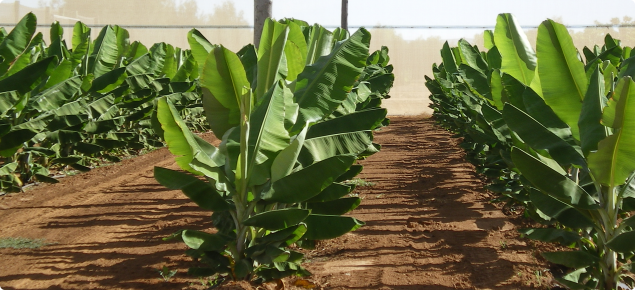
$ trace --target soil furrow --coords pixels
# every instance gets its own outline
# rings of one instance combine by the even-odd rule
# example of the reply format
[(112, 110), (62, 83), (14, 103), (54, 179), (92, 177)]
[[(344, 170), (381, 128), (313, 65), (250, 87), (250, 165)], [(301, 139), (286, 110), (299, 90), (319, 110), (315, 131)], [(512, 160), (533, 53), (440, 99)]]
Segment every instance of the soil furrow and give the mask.
[[(515, 225), (490, 202), (480, 180), (474, 175), (472, 166), (465, 162), (457, 140), (435, 126), (432, 120), (419, 117), (393, 117), (391, 125), (377, 133), (375, 141), (383, 146), (381, 152), (360, 162), (366, 167), (360, 177), (368, 183), (353, 192), (363, 198), (362, 205), (350, 214), (366, 222), (366, 226), (334, 240), (320, 242), (317, 248), (307, 253), (307, 268), (315, 274), (308, 279), (320, 288), (327, 289), (534, 289), (545, 285), (545, 279), (536, 279), (533, 274), (545, 267), (524, 240), (519, 240)], [(88, 173), (61, 179), (59, 184), (36, 186), (26, 192), (0, 197), (0, 237), (43, 238), (54, 244), (37, 249), (0, 249), (0, 288), (6, 289), (204, 289), (195, 277), (186, 276), (187, 268), (194, 264), (184, 255), (185, 247), (181, 242), (165, 242), (160, 239), (182, 228), (201, 229), (210, 226), (209, 212), (201, 211), (180, 192), (167, 190), (155, 182), (152, 171), (154, 166), (176, 168), (171, 154), (165, 148), (115, 165), (95, 169)], [(164, 266), (179, 272), (169, 281), (164, 283), (156, 270)], [(227, 289), (256, 288), (244, 284), (223, 287)]]

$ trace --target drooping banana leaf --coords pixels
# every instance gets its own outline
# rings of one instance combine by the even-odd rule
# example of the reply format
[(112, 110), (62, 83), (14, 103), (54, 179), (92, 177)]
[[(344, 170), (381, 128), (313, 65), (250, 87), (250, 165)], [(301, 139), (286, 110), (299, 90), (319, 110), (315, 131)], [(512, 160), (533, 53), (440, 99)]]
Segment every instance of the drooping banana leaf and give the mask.
[(284, 177), (272, 183), (270, 188), (262, 193), (261, 199), (270, 202), (294, 203), (304, 201), (319, 194), (323, 190), (329, 186), (333, 181), (350, 167), (356, 159), (354, 156), (345, 156), (336, 156), (323, 160)]
[[(209, 145), (205, 146), (205, 151), (202, 147), (201, 141), (190, 132), (186, 125), (181, 119), (179, 114), (171, 103), (164, 97), (158, 100), (157, 115), (164, 133), (164, 137), (169, 149), (176, 157), (177, 164), (183, 169), (195, 174), (204, 174), (210, 177), (216, 177), (215, 180), (219, 180), (218, 175), (220, 171), (217, 168), (223, 165), (225, 161), (223, 156), (218, 153), (213, 146)], [(199, 159), (197, 169), (193, 169), (191, 163)], [(211, 150), (213, 154), (207, 154)]]
[(303, 237), (304, 239), (313, 240), (331, 239), (337, 237), (361, 227), (364, 223), (354, 218), (334, 215), (325, 215), (311, 214), (306, 218), (305, 222), (307, 225), (307, 231)]
[(0, 92), (9, 91), (16, 91), (21, 94), (24, 94), (34, 89), (38, 82), (45, 74), (49, 68), (49, 66), (54, 64), (57, 60), (57, 57), (53, 56), (43, 59), (28, 66), (16, 73), (0, 81)]
[(552, 196), (571, 206), (581, 209), (596, 209), (600, 207), (589, 194), (576, 183), (561, 173), (553, 169), (549, 166), (520, 148), (514, 147), (511, 154), (513, 162), (523, 175), (526, 178), (537, 188), (543, 192)]
[(346, 154), (358, 155), (366, 151), (372, 144), (372, 131), (358, 131), (356, 132), (339, 133), (337, 134), (320, 136), (306, 139), (304, 143), (304, 147), (298, 157), (298, 161), (305, 166), (309, 165), (334, 156)]
[(319, 59), (315, 64), (307, 66), (303, 72), (298, 76), (294, 97), (299, 105), (299, 114), (296, 123), (290, 131), (297, 134), (307, 122), (313, 123), (332, 113), (341, 103), (352, 89), (354, 83), (365, 65), (366, 60), (369, 54), (370, 33), (362, 28), (357, 31), (349, 38), (337, 44), (330, 54)]
[(41, 112), (45, 112), (57, 109), (70, 101), (72, 101), (76, 94), (80, 92), (82, 81), (81, 77), (75, 76), (55, 85), (39, 94), (31, 98), (31, 107)]

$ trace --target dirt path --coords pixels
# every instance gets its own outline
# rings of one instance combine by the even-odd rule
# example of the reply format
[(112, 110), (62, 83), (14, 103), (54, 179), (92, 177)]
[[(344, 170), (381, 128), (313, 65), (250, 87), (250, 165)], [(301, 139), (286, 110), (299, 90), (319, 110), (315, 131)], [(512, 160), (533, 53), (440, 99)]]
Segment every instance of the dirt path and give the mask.
[[(449, 134), (433, 126), (433, 121), (419, 117), (392, 117), (392, 125), (377, 134), (376, 142), (383, 145), (382, 151), (363, 162), (365, 169), (361, 177), (374, 185), (360, 188), (356, 191), (363, 199), (362, 205), (352, 214), (367, 223), (365, 227), (332, 241), (325, 242), (308, 254), (310, 261), (306, 267), (315, 274), (309, 280), (326, 289), (535, 289), (546, 284), (546, 278), (541, 277), (544, 264), (536, 259), (535, 251), (518, 238), (515, 225), (488, 201), (471, 166), (463, 161), (461, 152)], [(185, 274), (191, 261), (183, 255), (185, 247), (182, 243), (163, 242), (159, 239), (181, 228), (202, 228), (209, 220), (208, 214), (199, 210), (178, 191), (170, 191), (157, 184), (152, 176), (153, 165), (174, 168), (172, 154), (163, 149), (115, 165), (96, 169), (86, 174), (65, 178), (58, 184), (37, 187), (24, 193), (0, 197), (0, 237), (43, 238), (56, 244), (33, 250), (0, 249), (0, 288), (6, 289), (184, 289), (200, 287), (199, 281)], [(168, 282), (163, 282), (156, 271), (164, 265), (179, 272)]]

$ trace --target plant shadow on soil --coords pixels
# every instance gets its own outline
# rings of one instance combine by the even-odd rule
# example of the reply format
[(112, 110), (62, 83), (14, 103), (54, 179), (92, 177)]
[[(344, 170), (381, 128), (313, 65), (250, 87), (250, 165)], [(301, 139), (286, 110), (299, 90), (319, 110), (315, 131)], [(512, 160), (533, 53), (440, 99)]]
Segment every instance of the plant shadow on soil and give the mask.
[[(344, 238), (344, 242), (325, 242), (326, 251), (313, 253), (310, 258), (321, 262), (310, 268), (314, 273), (328, 273), (320, 281), (336, 289), (422, 289), (423, 284), (432, 289), (480, 288), (509, 289), (508, 281), (518, 273), (518, 268), (535, 266), (535, 261), (511, 261), (509, 255), (501, 255), (501, 248), (492, 245), (492, 237), (502, 231), (508, 232), (514, 228), (505, 216), (484, 195), (483, 184), (474, 173), (474, 168), (464, 160), (463, 154), (457, 146), (458, 140), (452, 139), (449, 133), (430, 129), (432, 121), (411, 120), (407, 126), (390, 127), (377, 135), (376, 142), (382, 144), (382, 152), (362, 162), (365, 167), (361, 177), (377, 185), (357, 190), (364, 201), (352, 215), (366, 222), (365, 226)], [(506, 252), (526, 251), (527, 247), (520, 242), (505, 247)], [(321, 268), (335, 267), (336, 271)], [(518, 235), (512, 230), (511, 236)], [(513, 285), (521, 288), (526, 285)], [(351, 263), (351, 259), (359, 262)]]
[[(305, 265), (314, 275), (308, 279), (316, 284), (318, 289), (535, 289), (542, 285), (531, 277), (533, 271), (546, 267), (533, 256), (533, 250), (520, 240), (513, 224), (485, 197), (482, 182), (475, 176), (473, 167), (465, 162), (457, 141), (448, 133), (434, 126), (434, 121), (417, 117), (393, 117), (393, 124), (378, 133), (375, 142), (383, 145), (381, 152), (361, 162), (365, 167), (360, 177), (375, 185), (358, 187), (355, 192), (363, 199), (362, 204), (350, 214), (367, 223), (360, 229), (336, 239), (320, 242), (315, 250), (305, 252), (309, 261)], [(66, 178), (61, 184), (31, 191), (27, 194), (1, 199), (0, 218), (6, 221), (0, 236), (15, 236), (21, 234), (59, 243), (34, 250), (16, 250), (0, 249), (0, 287), (8, 289), (188, 289), (198, 279), (186, 275), (187, 268), (195, 265), (184, 253), (187, 247), (181, 242), (167, 242), (160, 239), (184, 228), (199, 230), (210, 227), (209, 212), (202, 211), (178, 191), (170, 191), (154, 182), (151, 169), (154, 165), (175, 168), (169, 151), (161, 149), (142, 157), (124, 161), (122, 165), (99, 168), (85, 175)], [(157, 270), (165, 265), (179, 272), (168, 282), (163, 282)], [(256, 287), (237, 283), (231, 283), (219, 289), (256, 289)], [(21, 202), (20, 196), (33, 200)], [(99, 183), (98, 188), (91, 188), (92, 183)]]
[[(0, 256), (11, 256), (25, 261), (30, 267), (39, 270), (0, 276), (0, 281), (19, 281), (30, 280), (36, 284), (56, 281), (60, 284), (37, 289), (75, 289), (106, 288), (143, 289), (148, 287), (148, 280), (161, 278), (154, 265), (171, 264), (170, 267), (180, 269), (179, 274), (184, 276), (191, 260), (183, 257), (185, 249), (181, 242), (165, 242), (163, 238), (182, 228), (201, 230), (208, 226), (209, 214), (202, 215), (200, 209), (188, 200), (183, 198), (159, 199), (149, 197), (128, 199), (116, 203), (119, 194), (163, 194), (169, 191), (159, 185), (152, 186), (133, 184), (114, 188), (106, 194), (112, 202), (103, 203), (101, 199), (94, 203), (52, 206), (26, 206), (13, 208), (22, 211), (28, 210), (49, 212), (66, 211), (65, 215), (54, 216), (33, 226), (44, 232), (55, 232), (63, 234), (51, 239), (68, 241), (38, 249), (13, 251), (0, 250)], [(159, 283), (153, 289), (173, 289), (175, 284)], [(14, 288), (2, 286), (5, 290)], [(79, 279), (73, 277), (84, 277)]]

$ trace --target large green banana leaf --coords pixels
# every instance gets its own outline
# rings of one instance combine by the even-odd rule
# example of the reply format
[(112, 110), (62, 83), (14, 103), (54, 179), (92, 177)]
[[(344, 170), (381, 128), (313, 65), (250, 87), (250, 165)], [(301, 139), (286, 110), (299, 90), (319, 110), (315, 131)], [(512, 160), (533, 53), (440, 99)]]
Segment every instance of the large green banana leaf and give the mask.
[(34, 137), (37, 133), (29, 129), (15, 129), (0, 137), (0, 156), (4, 157), (8, 157), (14, 154), (17, 150), (23, 146), (23, 143), (28, 141)]
[(513, 162), (523, 175), (526, 178), (536, 187), (546, 194), (550, 195), (573, 207), (581, 209), (598, 209), (599, 205), (595, 201), (589, 194), (576, 183), (561, 173), (555, 170), (535, 157), (526, 152), (520, 148), (514, 147), (511, 154)]
[(339, 155), (323, 160), (284, 177), (272, 183), (270, 188), (261, 194), (261, 198), (266, 201), (270, 202), (293, 203), (305, 201), (317, 195), (329, 186), (335, 179), (348, 170), (356, 159), (354, 155)]
[(315, 24), (310, 31), (310, 34), (307, 41), (307, 49), (306, 66), (314, 63), (322, 56), (328, 55), (331, 51), (333, 47), (333, 43), (334, 39), (333, 33), (329, 31), (325, 28), (317, 24)]
[(63, 82), (70, 78), (72, 78), (75, 76), (73, 72), (74, 68), (72, 62), (67, 59), (63, 59), (59, 64), (49, 75), (48, 79), (42, 89), (46, 90), (53, 86)]
[(31, 98), (31, 104), (33, 108), (41, 112), (45, 112), (54, 110), (73, 100), (73, 97), (79, 92), (82, 81), (80, 77), (76, 76), (54, 86)]
[(151, 56), (150, 66), (147, 70), (148, 73), (153, 75), (160, 76), (164, 76), (168, 78), (172, 76), (166, 76), (165, 71), (165, 66), (170, 64), (169, 63), (168, 55), (170, 46), (163, 43), (158, 43), (153, 45), (150, 49), (150, 58)]
[(473, 46), (463, 39), (461, 39), (458, 44), (463, 64), (467, 65), (473, 69), (478, 71), (483, 74), (487, 73), (489, 69), (487, 64), (485, 60), (476, 46)]
[(304, 142), (304, 146), (298, 158), (298, 160), (304, 167), (314, 163), (334, 156), (348, 154), (359, 155), (367, 150), (372, 144), (372, 131), (358, 131), (356, 132), (349, 132), (330, 135), (325, 135), (311, 138), (307, 138)]
[(170, 189), (177, 189), (182, 190), (184, 194), (202, 208), (206, 210), (217, 211), (223, 211), (230, 210), (232, 207), (212, 186), (194, 176), (181, 172), (163, 168), (155, 167), (154, 170), (154, 175), (157, 181), (162, 185)]
[(509, 74), (520, 81), (527, 86), (530, 86), (531, 82), (534, 77), (534, 71), (536, 67), (536, 54), (533, 50), (526, 36), (514, 17), (510, 14), (505, 13), (498, 15), (496, 27), (494, 33), (494, 38), (496, 46), (502, 57), (501, 72)]
[(276, 231), (288, 228), (289, 227), (297, 225), (309, 216), (310, 212), (309, 210), (293, 208), (285, 208), (287, 209), (274, 210), (256, 214), (244, 221), (244, 225), (255, 226), (272, 231)]
[(311, 126), (307, 134), (307, 138), (311, 138), (329, 135), (375, 129), (381, 125), (387, 114), (387, 110), (383, 108), (373, 108), (371, 109), (359, 111), (314, 124), (316, 125)]
[(331, 114), (341, 103), (352, 89), (352, 85), (359, 76), (369, 54), (370, 33), (366, 30), (361, 28), (343, 42), (338, 43), (330, 54), (319, 59), (315, 64), (307, 66), (303, 72), (298, 76), (294, 97), (300, 108), (296, 123), (291, 130), (291, 133), (297, 133), (308, 123), (313, 123)]
[[(285, 90), (289, 90), (282, 81), (278, 81), (260, 100), (256, 107), (249, 118), (250, 123), (248, 145), (247, 150), (249, 162), (252, 166), (257, 166), (262, 164), (269, 160), (273, 160), (279, 152), (289, 146), (290, 142), (290, 136), (284, 125), (285, 116), (284, 112), (285, 108)], [(267, 178), (270, 176), (270, 166), (264, 166), (264, 172)]]
[(37, 18), (33, 13), (29, 13), (19, 21), (13, 29), (0, 43), (0, 57), (4, 59), (4, 61), (0, 62), (0, 76), (6, 73), (10, 66), (17, 57), (23, 53), (28, 46), (35, 32), (37, 24)]
[(503, 110), (504, 103), (502, 98), (503, 88), (502, 78), (500, 70), (496, 69), (492, 73), (490, 77), (490, 82), (492, 101), (493, 105), (499, 110)]
[(294, 22), (288, 22), (289, 32), (288, 39), (284, 48), (286, 67), (287, 65), (287, 75), (286, 80), (290, 82), (296, 80), (298, 75), (304, 70), (306, 64), (307, 52), (307, 43), (301, 27)]
[(71, 60), (74, 67), (80, 66), (80, 71), (79, 71), (82, 75), (87, 74), (87, 59), (92, 48), (91, 45), (91, 39), (90, 37), (91, 29), (81, 22), (77, 22), (73, 28), (72, 45), (72, 51)]
[(21, 94), (25, 94), (34, 89), (38, 82), (46, 73), (50, 65), (56, 63), (57, 57), (54, 56), (45, 58), (26, 67), (20, 71), (0, 81), (0, 92), (11, 91), (16, 91)]
[(507, 102), (503, 111), (503, 117), (508, 126), (529, 145), (536, 150), (547, 150), (554, 159), (564, 166), (571, 164), (575, 164), (586, 168), (586, 162), (581, 151), (564, 140), (549, 130), (529, 115)]
[(99, 35), (95, 41), (94, 48), (88, 59), (88, 72), (93, 74), (96, 78), (114, 69), (118, 63), (120, 54), (117, 39), (118, 41), (117, 33), (112, 26), (106, 26), (101, 31)]
[(310, 209), (312, 214), (329, 215), (342, 215), (353, 210), (358, 207), (362, 200), (358, 197), (350, 197), (348, 198), (342, 198), (330, 201), (320, 202), (311, 202), (307, 204), (307, 208)]
[(20, 98), (19, 94), (15, 91), (6, 91), (8, 92), (4, 92), (0, 93), (0, 118), (5, 118), (5, 114), (6, 114), (19, 102)]
[[(20, 71), (27, 66), (32, 63), (32, 59), (34, 58), (34, 53), (38, 54), (37, 53), (31, 45), (24, 51), (24, 52), (15, 59), (8, 69), (8, 70), (4, 75), (0, 77), (0, 79), (3, 79), (14, 74), (15, 73)], [(32, 40), (33, 43), (41, 44), (42, 40), (42, 34), (38, 33)]]
[(296, 165), (297, 160), (300, 153), (304, 145), (305, 138), (307, 133), (308, 127), (305, 127), (300, 133), (296, 135), (294, 139), (289, 146), (288, 146), (278, 153), (271, 166), (271, 182), (274, 182), (290, 174)]
[(311, 214), (304, 221), (307, 225), (307, 231), (304, 235), (303, 238), (310, 240), (318, 240), (331, 239), (337, 237), (361, 227), (364, 223), (354, 218), (350, 217), (327, 215)]
[(613, 95), (604, 111), (603, 118), (604, 124), (614, 129), (614, 133), (599, 142), (597, 151), (589, 154), (588, 158), (589, 162), (589, 166), (596, 180), (607, 186), (613, 187), (624, 184), (626, 180), (635, 170), (635, 133), (635, 84), (630, 77), (626, 77), (621, 82), (620, 90)]
[(193, 29), (188, 32), (187, 38), (193, 55), (195, 60), (198, 65), (199, 74), (200, 76), (202, 71), (206, 60), (209, 54), (215, 46), (210, 43), (197, 29)]
[(457, 62), (447, 41), (446, 41), (443, 46), (441, 50), (441, 55), (443, 62), (444, 69), (450, 74), (458, 73)]
[(220, 46), (213, 49), (205, 61), (205, 66), (201, 65), (202, 71), (200, 80), (201, 85), (204, 89), (203, 102), (205, 108), (209, 123), (217, 138), (222, 138), (226, 131), (230, 128), (238, 125), (240, 116), (240, 101), (243, 97), (243, 95), (249, 92), (250, 84), (246, 76), (245, 70), (238, 56), (224, 47)]
[(538, 64), (538, 72), (541, 82), (543, 96), (545, 101), (562, 120), (570, 126), (573, 136), (576, 140), (580, 140), (580, 136), (578, 122), (582, 106), (582, 102), (587, 91), (588, 83), (583, 63), (578, 58), (576, 49), (566, 27), (551, 20), (547, 20), (542, 23), (538, 30), (537, 48)]
[(599, 65), (594, 71), (590, 79), (588, 89), (583, 103), (581, 112), (578, 123), (580, 131), (580, 140), (582, 150), (586, 157), (592, 151), (596, 151), (598, 148), (598, 142), (610, 135), (610, 129), (607, 127), (601, 124), (602, 116), (602, 112), (608, 101), (606, 97), (605, 88), (604, 84), (605, 80), (600, 71)]
[(259, 44), (257, 53), (258, 57), (258, 62), (257, 85), (255, 89), (256, 100), (261, 98), (265, 93), (270, 88), (280, 79), (286, 78), (288, 72), (284, 53), (289, 35), (289, 26), (278, 22), (271, 19), (267, 19), (264, 25), (262, 37)]
[[(195, 174), (204, 174), (211, 177), (217, 177), (216, 180), (221, 180), (218, 178), (219, 170), (216, 169), (224, 164), (224, 157), (218, 153), (215, 147), (208, 144), (207, 149), (203, 149), (199, 140), (194, 136), (181, 119), (179, 114), (171, 103), (164, 97), (159, 99), (157, 109), (157, 117), (161, 123), (164, 134), (164, 138), (170, 151), (175, 155), (177, 164), (183, 169)], [(208, 165), (205, 167), (194, 169), (190, 164), (196, 160), (200, 162), (198, 164)], [(206, 152), (212, 151), (212, 155)], [(203, 170), (204, 172), (198, 171)]]
[(58, 59), (62, 59), (66, 57), (69, 52), (65, 45), (62, 44), (63, 38), (63, 31), (64, 33), (63, 27), (59, 24), (60, 23), (56, 21), (51, 24), (50, 33), (50, 45), (47, 50), (47, 54), (50, 56), (54, 55), (58, 57)]

